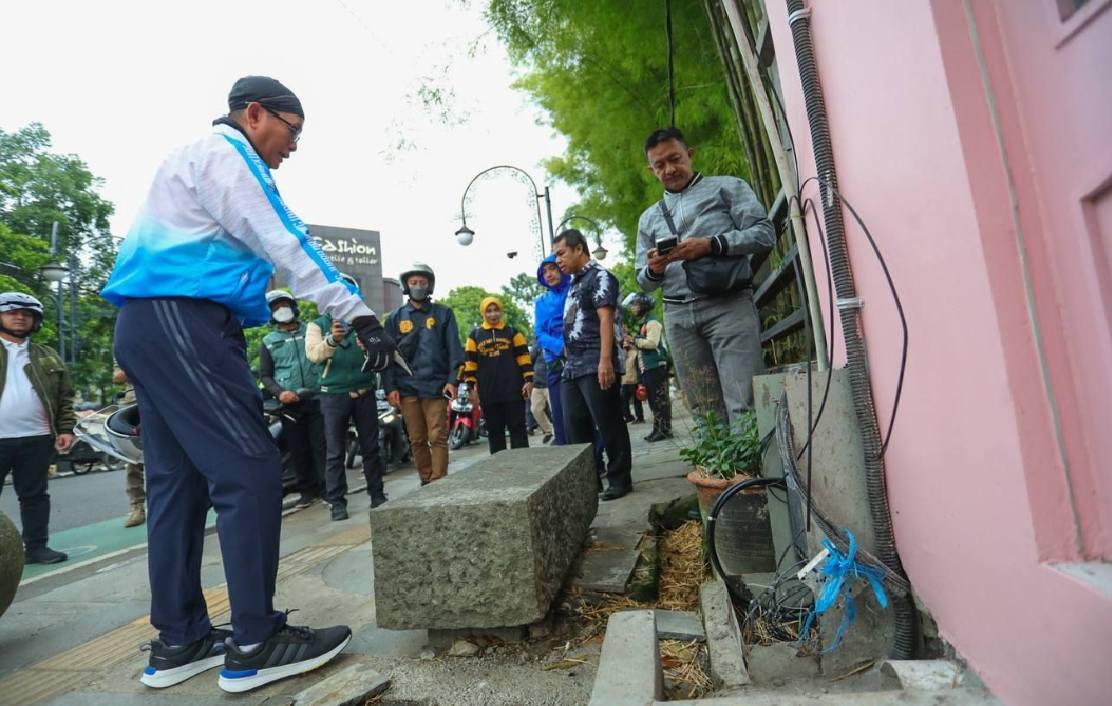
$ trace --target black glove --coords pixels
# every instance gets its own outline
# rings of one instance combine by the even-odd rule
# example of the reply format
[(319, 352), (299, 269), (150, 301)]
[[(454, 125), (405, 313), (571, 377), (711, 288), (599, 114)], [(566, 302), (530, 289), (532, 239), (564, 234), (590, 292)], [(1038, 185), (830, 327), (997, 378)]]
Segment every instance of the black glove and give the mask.
[(363, 345), (366, 356), (366, 359), (362, 368), (363, 372), (380, 372), (388, 368), (393, 360), (393, 354), (396, 349), (396, 343), (385, 331), (376, 316), (371, 315), (357, 318), (352, 321), (352, 325), (359, 340)]

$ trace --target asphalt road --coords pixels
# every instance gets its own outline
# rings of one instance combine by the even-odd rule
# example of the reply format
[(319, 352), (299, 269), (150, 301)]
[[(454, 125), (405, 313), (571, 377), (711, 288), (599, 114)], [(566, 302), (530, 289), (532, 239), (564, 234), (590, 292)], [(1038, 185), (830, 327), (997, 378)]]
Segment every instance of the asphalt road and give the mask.
[[(128, 513), (128, 502), (125, 490), (125, 474), (123, 470), (88, 473), (83, 475), (52, 479), (48, 487), (51, 498), (50, 531), (56, 532), (124, 516)], [(0, 493), (0, 509), (21, 527), (17, 497), (13, 485), (5, 485)]]

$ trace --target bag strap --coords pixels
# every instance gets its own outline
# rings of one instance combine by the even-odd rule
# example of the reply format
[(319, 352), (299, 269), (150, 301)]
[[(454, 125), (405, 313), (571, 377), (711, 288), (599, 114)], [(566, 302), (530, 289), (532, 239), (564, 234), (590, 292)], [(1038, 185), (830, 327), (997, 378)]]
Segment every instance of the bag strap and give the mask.
[(667, 225), (671, 233), (679, 239), (680, 235), (676, 227), (672, 217), (665, 204), (663, 198), (658, 204)]

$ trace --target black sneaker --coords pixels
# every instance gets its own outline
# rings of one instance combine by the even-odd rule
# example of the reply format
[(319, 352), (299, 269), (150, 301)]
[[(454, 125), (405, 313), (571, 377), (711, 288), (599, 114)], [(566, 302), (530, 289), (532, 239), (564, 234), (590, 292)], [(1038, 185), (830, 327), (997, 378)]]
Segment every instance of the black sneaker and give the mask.
[(220, 688), (228, 692), (244, 692), (283, 678), (300, 674), (320, 667), (335, 657), (351, 640), (352, 632), (346, 625), (319, 629), (286, 625), (273, 636), (250, 651), (242, 651), (229, 640), (223, 668), (218, 681)]
[(59, 563), (67, 560), (69, 556), (65, 553), (48, 548), (50, 547), (42, 546), (44, 547), (28, 548), (25, 551), (25, 564), (50, 564)]
[(380, 493), (376, 495), (374, 494), (371, 495), (371, 508), (374, 509), (388, 502), (388, 499), (385, 493)]
[(544, 444), (548, 444), (552, 442), (553, 440), (553, 435), (551, 434), (545, 434), (542, 440), (543, 445)]
[(349, 519), (349, 515), (346, 509), (346, 506), (339, 504), (333, 504), (331, 507), (331, 520), (336, 521), (346, 520)]
[(295, 505), (298, 508), (305, 508), (311, 506), (315, 502), (317, 498), (315, 495), (308, 493), (302, 493)]
[(225, 663), (225, 638), (231, 637), (231, 631), (216, 628), (212, 628), (209, 635), (191, 644), (179, 647), (169, 647), (156, 639), (139, 649), (151, 651), (149, 662), (140, 679), (141, 683), (151, 688), (166, 688), (177, 684), (210, 669), (221, 666)]

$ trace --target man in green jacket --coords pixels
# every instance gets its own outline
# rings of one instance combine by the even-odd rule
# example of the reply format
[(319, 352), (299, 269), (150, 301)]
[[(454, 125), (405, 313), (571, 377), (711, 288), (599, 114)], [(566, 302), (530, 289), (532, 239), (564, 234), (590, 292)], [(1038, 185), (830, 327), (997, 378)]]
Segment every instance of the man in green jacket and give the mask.
[(68, 556), (47, 546), (50, 509), (47, 476), (55, 451), (67, 452), (74, 442), (73, 430), (76, 420), (73, 408), (73, 392), (68, 372), (63, 362), (54, 351), (28, 339), (42, 327), (43, 306), (35, 297), (18, 292), (0, 293), (0, 453), (0, 492), (10, 471), (20, 507), (26, 563), (52, 564), (65, 561)]
[(348, 425), (353, 420), (357, 432), (362, 456), (363, 470), (373, 509), (386, 502), (378, 436), (377, 374), (363, 371), (365, 355), (352, 334), (350, 324), (323, 314), (308, 325), (306, 333), (306, 352), (309, 360), (323, 365), (320, 377), (320, 404), (323, 417), (326, 452), (326, 500), (331, 506), (331, 520), (348, 520), (346, 493), (347, 489), (345, 458)]
[[(280, 417), (283, 438), (297, 474), (300, 496), (296, 507), (307, 507), (325, 493), (325, 447), (323, 421), (319, 400), (316, 396), (319, 391), (321, 366), (307, 358), (305, 340), (308, 326), (299, 319), (300, 312), (297, 301), (291, 293), (283, 290), (273, 290), (266, 294), (275, 330), (265, 336), (259, 348), (259, 377), (265, 389), (284, 405)], [(307, 395), (303, 399), (298, 391)]]

